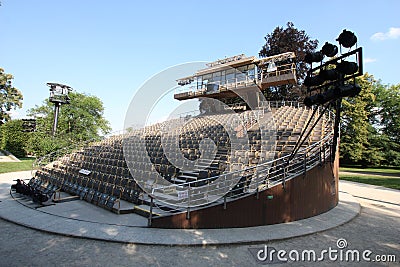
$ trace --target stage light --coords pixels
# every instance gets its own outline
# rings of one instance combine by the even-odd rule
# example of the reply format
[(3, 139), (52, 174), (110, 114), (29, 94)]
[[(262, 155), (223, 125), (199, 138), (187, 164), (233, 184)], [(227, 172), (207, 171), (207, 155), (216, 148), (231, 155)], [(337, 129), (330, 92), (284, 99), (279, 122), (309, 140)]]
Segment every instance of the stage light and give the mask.
[(327, 69), (325, 70), (321, 70), (319, 76), (325, 80), (326, 81), (331, 80), (329, 81), (333, 81), (336, 80), (340, 78), (340, 76), (337, 70), (335, 69)]
[(341, 62), (337, 64), (336, 70), (346, 75), (350, 75), (355, 73), (358, 71), (358, 67), (357, 63), (354, 62), (342, 61)]
[(318, 86), (324, 83), (325, 80), (320, 76), (319, 75), (313, 76), (312, 77), (308, 76), (307, 76), (304, 81), (304, 85), (308, 87), (313, 86)]
[(338, 88), (335, 88), (328, 90), (323, 93), (313, 95), (305, 98), (304, 100), (304, 104), (309, 107), (313, 105), (317, 104), (321, 105), (327, 102), (336, 98), (340, 97), (339, 90)]
[(345, 30), (343, 30), (343, 31), (336, 40), (337, 42), (338, 40), (339, 44), (346, 48), (349, 48), (356, 44), (357, 40), (357, 38), (353, 32)]
[(311, 106), (319, 103), (320, 102), (319, 99), (321, 96), (321, 94), (314, 94), (316, 95), (309, 96), (304, 99), (304, 103), (307, 107), (311, 107)]
[(345, 85), (341, 85), (334, 88), (328, 90), (323, 93), (317, 94), (310, 96), (306, 97), (304, 100), (304, 104), (308, 107), (309, 107), (316, 104), (322, 105), (323, 104), (342, 97), (354, 97), (360, 93), (361, 89), (359, 85), (357, 84), (347, 84)]
[(357, 84), (345, 84), (347, 85), (342, 85), (337, 88), (340, 90), (339, 95), (340, 93), (340, 97), (354, 97), (360, 93), (361, 91), (361, 87)]
[(330, 57), (334, 57), (338, 52), (338, 48), (337, 46), (330, 43), (326, 42), (322, 48), (321, 51), (325, 56)]
[(310, 64), (314, 62), (321, 62), (323, 60), (324, 56), (325, 55), (320, 52), (308, 52), (305, 56), (304, 60), (305, 62)]
[(340, 78), (340, 74), (334, 69), (331, 69), (327, 70), (321, 70), (319, 74), (314, 76), (307, 76), (304, 81), (304, 85), (308, 87), (317, 86), (321, 85), (326, 81), (332, 81), (336, 80)]

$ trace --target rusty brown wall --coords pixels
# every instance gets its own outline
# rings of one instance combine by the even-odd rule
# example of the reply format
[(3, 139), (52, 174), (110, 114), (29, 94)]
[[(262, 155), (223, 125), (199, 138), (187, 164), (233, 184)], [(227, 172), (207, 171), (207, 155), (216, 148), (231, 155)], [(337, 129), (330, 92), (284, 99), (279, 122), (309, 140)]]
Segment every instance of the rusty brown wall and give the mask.
[[(286, 182), (285, 190), (281, 184), (260, 193), (258, 199), (253, 195), (227, 203), (227, 209), (223, 209), (223, 205), (219, 205), (190, 212), (190, 219), (186, 219), (186, 213), (173, 215), (164, 217), (153, 218), (152, 227), (169, 228), (213, 228), (244, 227), (274, 224), (293, 221), (303, 219), (323, 213), (331, 209), (337, 205), (338, 201), (338, 159), (332, 164), (327, 162), (321, 166), (315, 167), (304, 175), (297, 177)], [(269, 200), (268, 195), (273, 195), (273, 199)]]

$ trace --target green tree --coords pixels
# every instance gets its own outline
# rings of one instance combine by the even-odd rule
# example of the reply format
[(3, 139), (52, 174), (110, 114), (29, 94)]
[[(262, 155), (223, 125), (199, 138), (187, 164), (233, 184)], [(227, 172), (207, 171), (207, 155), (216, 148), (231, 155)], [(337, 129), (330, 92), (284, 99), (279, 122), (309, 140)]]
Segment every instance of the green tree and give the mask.
[(1, 126), (1, 148), (8, 151), (17, 157), (24, 157), (26, 154), (25, 145), (26, 147), (26, 141), (28, 138), (29, 133), (23, 131), (23, 120), (12, 120), (7, 122)]
[(9, 113), (12, 109), (21, 108), (22, 104), (23, 97), (20, 91), (12, 85), (13, 76), (4, 72), (5, 71), (0, 67), (0, 125), (10, 120), (10, 116)]
[(43, 154), (48, 153), (68, 144), (100, 139), (102, 135), (109, 133), (111, 129), (107, 120), (103, 117), (104, 109), (102, 101), (97, 97), (75, 92), (69, 94), (70, 100), (70, 104), (61, 106), (58, 122), (56, 138), (50, 138), (54, 117), (54, 104), (45, 99), (42, 105), (28, 110), (28, 115), (36, 119), (36, 131), (30, 139), (28, 144), (29, 150), (37, 154)]
[(399, 166), (400, 164), (400, 91), (400, 84), (388, 86), (389, 85), (380, 85), (375, 88), (374, 92), (377, 98), (375, 112), (373, 122), (377, 124), (381, 133), (381, 144), (384, 148), (385, 154), (385, 164), (390, 165)]
[(298, 83), (298, 85), (286, 85), (274, 87), (271, 88), (265, 92), (267, 99), (278, 100), (283, 99), (290, 100), (288, 99), (296, 100), (304, 95), (304, 91), (300, 85), (306, 76), (308, 68), (307, 63), (304, 62), (305, 55), (309, 52), (314, 52), (318, 45), (318, 40), (313, 40), (307, 35), (305, 31), (295, 28), (293, 22), (287, 22), (286, 28), (280, 27), (276, 27), (272, 33), (266, 35), (264, 38), (266, 42), (263, 46), (259, 53), (259, 57), (266, 57), (287, 52), (295, 52), (296, 56), (296, 72)]
[(351, 98), (343, 99), (342, 103), (341, 124), (341, 136), (340, 151), (343, 161), (347, 163), (356, 163), (364, 165), (379, 165), (380, 161), (383, 160), (382, 148), (375, 145), (370, 141), (376, 139), (380, 136), (371, 123), (371, 119), (375, 105), (375, 97), (373, 90), (377, 85), (377, 81), (375, 81), (372, 75), (366, 74), (356, 79), (361, 88), (361, 92), (358, 96)]
[(70, 145), (71, 145), (71, 140), (62, 136), (63, 135), (54, 137), (47, 133), (41, 132), (32, 133), (26, 144), (26, 150), (33, 154), (37, 157), (41, 157), (52, 152), (59, 150)]

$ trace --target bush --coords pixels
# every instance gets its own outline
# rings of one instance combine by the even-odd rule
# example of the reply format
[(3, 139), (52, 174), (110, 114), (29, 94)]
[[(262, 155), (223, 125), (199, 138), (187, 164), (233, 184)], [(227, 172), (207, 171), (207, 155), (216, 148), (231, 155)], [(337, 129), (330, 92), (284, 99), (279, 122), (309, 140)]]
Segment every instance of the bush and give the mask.
[(19, 157), (23, 157), (27, 155), (25, 148), (26, 143), (29, 138), (29, 133), (23, 132), (23, 120), (13, 120), (9, 121), (1, 126), (1, 149), (7, 150), (15, 156), (19, 158)]
[(53, 137), (47, 134), (39, 132), (34, 132), (32, 134), (27, 142), (26, 148), (28, 152), (33, 154), (37, 157), (41, 157), (50, 153), (58, 150), (64, 147), (66, 147), (70, 145), (70, 143), (68, 139), (60, 137)]

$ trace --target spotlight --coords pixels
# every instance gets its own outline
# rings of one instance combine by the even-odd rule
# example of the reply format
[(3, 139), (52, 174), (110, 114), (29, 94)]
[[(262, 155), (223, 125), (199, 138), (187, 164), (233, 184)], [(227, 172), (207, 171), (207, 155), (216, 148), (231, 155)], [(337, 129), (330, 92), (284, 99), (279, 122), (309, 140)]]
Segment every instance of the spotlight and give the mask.
[(338, 40), (339, 44), (346, 48), (349, 48), (356, 44), (357, 40), (357, 38), (353, 32), (345, 30), (343, 30), (343, 31), (336, 40), (337, 42)]
[(340, 97), (339, 92), (340, 92), (338, 88), (334, 88), (329, 90), (328, 90), (323, 93), (313, 95), (305, 98), (304, 100), (304, 104), (308, 107), (317, 104), (321, 105), (336, 98)]
[(313, 105), (317, 103), (317, 98), (319, 94), (316, 94), (311, 96), (305, 97), (304, 102), (304, 103), (307, 107), (311, 107)]
[(316, 95), (309, 96), (304, 99), (304, 103), (307, 107), (311, 107), (311, 106), (319, 103), (320, 102), (319, 97), (320, 99), (321, 94), (314, 94)]
[(311, 64), (313, 62), (321, 62), (323, 60), (324, 56), (325, 55), (320, 52), (318, 52), (310, 53), (310, 52), (306, 54), (304, 60), (307, 63)]
[(361, 91), (361, 87), (357, 84), (345, 84), (347, 85), (342, 85), (337, 88), (340, 90), (339, 95), (340, 93), (340, 97), (354, 97), (360, 93)]
[(337, 70), (335, 69), (324, 69), (326, 70), (321, 70), (319, 76), (325, 80), (326, 81), (330, 80), (331, 81), (336, 80), (340, 78), (340, 76)]
[(317, 76), (311, 76), (313, 77), (307, 76), (304, 80), (304, 85), (308, 87), (313, 86), (318, 86), (324, 83), (325, 80), (319, 75), (315, 75)]
[(339, 72), (344, 74), (346, 75), (350, 75), (355, 73), (358, 71), (358, 67), (357, 63), (353, 62), (344, 61), (340, 61), (342, 62), (338, 63), (336, 68)]
[(309, 107), (316, 104), (322, 105), (323, 104), (342, 97), (354, 97), (360, 93), (361, 89), (359, 85), (357, 84), (347, 84), (345, 85), (341, 85), (334, 88), (328, 90), (323, 93), (313, 95), (305, 98), (304, 100), (304, 104)]
[(338, 48), (337, 46), (330, 43), (326, 42), (323, 47), (322, 46), (321, 52), (328, 57), (334, 57), (338, 52)]

